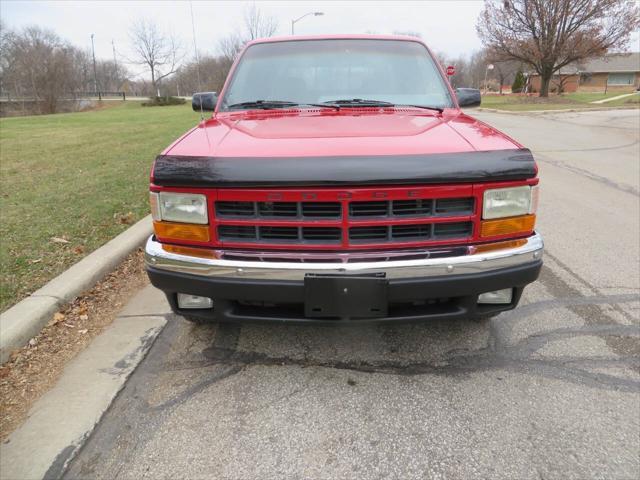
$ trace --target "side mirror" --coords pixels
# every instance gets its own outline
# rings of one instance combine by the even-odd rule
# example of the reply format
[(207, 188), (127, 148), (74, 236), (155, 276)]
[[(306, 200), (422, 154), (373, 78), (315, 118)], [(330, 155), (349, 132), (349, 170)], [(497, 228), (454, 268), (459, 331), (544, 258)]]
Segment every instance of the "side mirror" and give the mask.
[(204, 111), (214, 111), (218, 100), (217, 92), (200, 92), (198, 93), (194, 93), (192, 97), (192, 106), (193, 110), (197, 112)]
[(458, 101), (459, 107), (473, 107), (480, 106), (481, 102), (481, 94), (480, 90), (471, 88), (456, 88), (455, 91)]

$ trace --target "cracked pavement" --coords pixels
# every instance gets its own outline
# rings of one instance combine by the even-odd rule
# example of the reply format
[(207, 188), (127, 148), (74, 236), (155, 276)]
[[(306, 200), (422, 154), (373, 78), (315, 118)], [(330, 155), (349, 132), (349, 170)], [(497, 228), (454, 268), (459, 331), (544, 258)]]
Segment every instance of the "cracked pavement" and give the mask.
[(476, 115), (531, 148), (539, 161), (542, 187), (538, 227), (545, 237), (547, 251), (541, 278), (525, 290), (520, 308), (483, 323), (467, 321), (356, 327), (323, 327), (272, 325), (196, 326), (174, 315), (68, 470), (64, 478), (231, 478), (466, 478), (571, 479), (604, 478), (631, 479), (640, 477), (640, 223), (640, 110), (607, 111), (517, 115), (480, 112)]

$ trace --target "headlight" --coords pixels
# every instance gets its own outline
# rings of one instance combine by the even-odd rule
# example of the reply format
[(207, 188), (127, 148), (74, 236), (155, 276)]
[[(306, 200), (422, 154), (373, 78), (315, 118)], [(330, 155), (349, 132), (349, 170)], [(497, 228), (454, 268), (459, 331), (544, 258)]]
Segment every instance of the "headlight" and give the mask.
[(151, 214), (154, 221), (160, 221), (161, 219), (159, 200), (159, 194), (156, 192), (150, 192), (149, 197)]
[(206, 196), (199, 194), (195, 194), (164, 192), (154, 193), (153, 191), (150, 196), (152, 215), (155, 221), (159, 220), (197, 224), (208, 224), (207, 205)]
[[(487, 190), (484, 192), (483, 205), (483, 219), (490, 219), (517, 216), (534, 213), (537, 205), (537, 187), (524, 186)], [(533, 193), (535, 188), (535, 194)]]

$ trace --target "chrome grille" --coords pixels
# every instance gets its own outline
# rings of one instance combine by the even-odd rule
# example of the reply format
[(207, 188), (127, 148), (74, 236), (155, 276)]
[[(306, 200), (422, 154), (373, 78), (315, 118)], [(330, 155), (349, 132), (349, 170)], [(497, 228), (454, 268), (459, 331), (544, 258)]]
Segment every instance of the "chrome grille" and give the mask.
[(341, 204), (338, 202), (253, 202), (231, 201), (216, 201), (216, 215), (221, 218), (245, 217), (264, 218), (289, 218), (293, 219), (298, 218), (341, 218)]
[[(352, 191), (355, 198), (343, 198), (325, 191), (317, 201), (306, 198), (316, 193), (286, 192), (254, 192), (247, 190), (232, 192), (224, 192), (224, 198), (215, 202), (215, 227), (220, 241), (227, 246), (246, 244), (285, 245), (310, 245), (309, 250), (348, 248), (352, 245), (362, 249), (369, 245), (388, 244), (427, 245), (432, 242), (468, 240), (474, 233), (475, 211), (477, 204), (468, 186), (461, 187), (468, 196), (361, 200), (363, 196), (356, 190)], [(397, 195), (396, 190), (385, 191), (381, 188), (380, 195)], [(284, 201), (288, 197), (305, 199), (301, 201)], [(448, 193), (451, 187), (441, 187), (442, 192)], [(234, 199), (234, 195), (242, 196), (244, 200)], [(278, 200), (264, 201), (277, 196)], [(428, 196), (428, 191), (417, 195)]]
[(358, 217), (392, 217), (396, 216), (405, 217), (422, 217), (464, 215), (472, 215), (474, 208), (474, 201), (473, 197), (466, 197), (462, 198), (420, 199), (410, 200), (376, 201), (350, 202), (349, 206), (349, 216), (353, 218)]
[(414, 224), (369, 226), (353, 227), (349, 228), (349, 239), (354, 243), (369, 243), (398, 242), (418, 240), (438, 240), (454, 238), (463, 238), (471, 236), (472, 230), (472, 222), (454, 222), (450, 223)]

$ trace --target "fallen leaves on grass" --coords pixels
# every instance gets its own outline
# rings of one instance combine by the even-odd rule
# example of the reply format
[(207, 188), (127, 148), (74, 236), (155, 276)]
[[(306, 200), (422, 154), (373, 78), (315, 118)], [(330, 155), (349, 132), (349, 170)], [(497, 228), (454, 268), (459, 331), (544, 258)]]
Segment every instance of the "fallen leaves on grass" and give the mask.
[(66, 239), (61, 237), (51, 237), (51, 242), (61, 244), (68, 244), (69, 242), (70, 241)]
[(122, 215), (123, 214), (118, 214), (114, 215), (118, 218), (118, 222), (121, 224), (128, 225), (132, 224), (134, 220), (134, 216), (133, 212), (127, 212), (129, 213)]
[(24, 419), (35, 401), (57, 381), (66, 364), (82, 350), (113, 321), (122, 305), (128, 301), (134, 294), (148, 282), (144, 269), (142, 249), (139, 249), (128, 257), (115, 271), (109, 274), (95, 286), (81, 295), (54, 315), (45, 328), (24, 347), (13, 351), (9, 361), (0, 368), (0, 441), (5, 439)]

